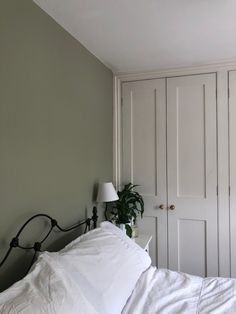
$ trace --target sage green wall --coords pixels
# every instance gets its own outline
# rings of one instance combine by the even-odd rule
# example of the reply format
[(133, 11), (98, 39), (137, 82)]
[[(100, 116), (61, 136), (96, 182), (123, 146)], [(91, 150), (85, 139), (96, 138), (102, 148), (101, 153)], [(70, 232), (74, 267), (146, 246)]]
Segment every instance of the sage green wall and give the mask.
[[(112, 72), (107, 68), (52, 19), (30, 0), (0, 0), (0, 7), (0, 260), (6, 250), (8, 242), (22, 223), (33, 214), (44, 212), (54, 216), (63, 225), (68, 225), (86, 216), (86, 208), (91, 209), (94, 186), (99, 180), (110, 180), (112, 176)], [(16, 252), (7, 266), (0, 270), (0, 289), (5, 288), (18, 273), (22, 273), (22, 258)], [(35, 229), (26, 231), (28, 235), (34, 237)]]

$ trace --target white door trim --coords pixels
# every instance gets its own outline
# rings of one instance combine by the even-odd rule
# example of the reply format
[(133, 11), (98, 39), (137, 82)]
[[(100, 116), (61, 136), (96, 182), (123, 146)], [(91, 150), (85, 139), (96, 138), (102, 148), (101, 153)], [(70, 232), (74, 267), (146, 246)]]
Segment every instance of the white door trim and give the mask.
[(231, 275), (236, 278), (236, 267), (235, 262), (236, 258), (235, 241), (236, 232), (235, 231), (235, 222), (236, 214), (235, 207), (236, 203), (235, 192), (235, 164), (235, 122), (234, 120), (236, 116), (235, 113), (235, 105), (236, 95), (235, 91), (236, 79), (236, 71), (229, 71), (228, 74), (229, 98), (229, 142), (230, 150), (229, 148), (230, 155), (229, 153), (230, 173), (230, 187), (231, 191), (230, 196), (230, 235), (231, 243), (230, 241), (231, 248), (230, 246), (231, 256)]
[(218, 63), (199, 66), (185, 67), (174, 68), (165, 70), (154, 71), (144, 72), (135, 72), (119, 73), (121, 72), (114, 73), (114, 77), (115, 77), (123, 82), (124, 81), (129, 81), (140, 80), (158, 78), (170, 77), (187, 75), (200, 74), (215, 72), (236, 70), (236, 62), (225, 62), (223, 63)]

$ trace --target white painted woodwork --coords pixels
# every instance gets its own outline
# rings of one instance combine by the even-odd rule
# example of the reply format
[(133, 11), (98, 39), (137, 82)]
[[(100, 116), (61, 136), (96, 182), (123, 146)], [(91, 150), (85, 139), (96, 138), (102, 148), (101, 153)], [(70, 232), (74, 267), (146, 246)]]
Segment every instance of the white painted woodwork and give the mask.
[[(159, 248), (159, 253), (157, 247), (158, 243), (158, 239), (157, 228), (158, 218), (155, 216), (148, 216), (144, 215), (143, 219), (138, 218), (138, 224), (139, 234), (147, 234), (152, 236), (152, 241), (150, 241), (149, 246), (149, 250), (148, 252), (150, 256), (152, 261), (152, 265), (163, 265), (159, 267), (167, 267), (167, 254), (166, 250), (167, 248), (167, 244), (166, 242), (166, 247), (162, 248), (163, 252), (162, 251), (161, 253)], [(158, 255), (163, 254), (164, 257), (159, 256), (159, 262), (158, 259)]]
[(137, 189), (143, 196), (145, 204), (145, 217), (140, 223), (142, 232), (150, 234), (158, 243), (154, 248), (155, 240), (151, 242), (150, 255), (159, 267), (167, 267), (167, 211), (159, 208), (162, 203), (166, 207), (167, 202), (166, 191), (166, 109), (165, 102), (166, 92), (164, 79), (158, 79), (136, 82), (127, 82), (122, 85), (122, 97), (123, 99), (121, 112), (122, 120), (122, 180), (124, 183), (131, 182), (141, 185)]
[[(118, 74), (114, 76), (114, 101), (113, 105), (114, 109), (114, 183), (119, 186), (121, 179), (121, 161), (122, 157), (121, 150), (122, 146), (121, 141), (121, 85), (125, 82), (131, 81), (146, 80), (169, 77), (201, 74), (216, 73), (217, 77), (217, 140), (218, 162), (218, 228), (219, 250), (219, 254), (218, 258), (219, 262), (219, 275), (222, 277), (229, 277), (230, 275), (231, 260), (230, 239), (231, 238), (230, 229), (231, 220), (229, 208), (229, 140), (228, 135), (229, 131), (228, 88), (228, 72), (236, 70), (236, 63), (221, 63), (216, 64), (176, 68), (167, 70), (146, 72)], [(150, 244), (153, 245), (154, 238)]]
[[(173, 220), (171, 219), (169, 226), (170, 233), (177, 238), (177, 241), (173, 241), (173, 238), (170, 238), (169, 253), (170, 251), (170, 268), (175, 270), (182, 271), (188, 273), (202, 276), (206, 276), (207, 273), (206, 268), (206, 256), (207, 252), (206, 243), (206, 221), (202, 220), (190, 219), (183, 219), (181, 218), (174, 222), (176, 224), (177, 222), (177, 234), (173, 234), (171, 228), (172, 228)], [(178, 252), (171, 252), (174, 245), (177, 245)], [(177, 253), (177, 256), (174, 256), (173, 253)], [(176, 261), (177, 258), (177, 265), (174, 264)]]
[(175, 210), (168, 210), (168, 233), (169, 265), (170, 269), (181, 271), (203, 276), (218, 276), (218, 244), (217, 221), (217, 161), (216, 138), (216, 74), (205, 74), (190, 76), (167, 78), (167, 163), (168, 185), (168, 205), (175, 204)]
[(134, 238), (133, 237), (133, 241), (146, 251), (148, 252), (146, 253), (149, 253), (149, 249), (150, 243), (152, 239), (152, 236), (148, 234), (139, 233), (138, 237)]
[(231, 250), (231, 276), (236, 278), (236, 71), (229, 71), (229, 95), (230, 93), (229, 102), (229, 117), (230, 147), (230, 232), (231, 240), (230, 238)]
[(223, 69), (217, 72), (217, 132), (218, 160), (218, 224), (219, 228), (218, 232), (219, 244), (219, 275), (222, 277), (230, 277), (230, 231), (229, 224), (230, 220), (229, 205), (229, 152), (228, 129), (228, 73), (227, 69)]
[[(145, 216), (143, 220), (138, 220), (143, 233), (151, 233), (153, 237), (150, 253), (153, 263), (159, 266), (203, 276), (218, 276), (217, 189), (216, 106), (216, 74), (208, 74), (168, 78), (166, 87), (165, 79), (156, 79), (122, 83), (122, 96), (123, 100), (121, 113), (122, 121), (122, 182), (130, 181), (141, 185), (137, 190), (143, 195), (145, 203)], [(175, 205), (175, 211), (158, 209), (160, 204), (166, 205), (168, 196), (168, 206)], [(167, 86), (167, 108), (165, 95)]]

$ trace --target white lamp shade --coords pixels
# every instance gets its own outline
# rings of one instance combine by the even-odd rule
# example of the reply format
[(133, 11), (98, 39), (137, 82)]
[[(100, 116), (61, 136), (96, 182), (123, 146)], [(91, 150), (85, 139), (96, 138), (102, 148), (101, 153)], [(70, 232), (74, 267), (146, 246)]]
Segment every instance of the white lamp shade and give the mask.
[(119, 198), (113, 185), (112, 182), (102, 182), (104, 183), (99, 183), (97, 198), (97, 202), (110, 202), (118, 200)]

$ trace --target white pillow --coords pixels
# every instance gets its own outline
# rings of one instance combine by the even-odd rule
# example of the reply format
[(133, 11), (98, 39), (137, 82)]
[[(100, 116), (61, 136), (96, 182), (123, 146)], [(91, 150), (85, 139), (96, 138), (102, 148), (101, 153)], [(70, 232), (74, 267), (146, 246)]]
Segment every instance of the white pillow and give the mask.
[(19, 281), (9, 288), (0, 294), (0, 313), (3, 314), (9, 313), (34, 314), (50, 313), (51, 314), (68, 314), (66, 313), (75, 314), (79, 313), (94, 314), (99, 314), (85, 297), (79, 288), (64, 271), (62, 267), (55, 262), (50, 253), (44, 252), (41, 255), (30, 273), (23, 279)]
[(58, 253), (54, 253), (53, 256), (57, 261), (66, 271), (68, 275), (78, 286), (82, 291), (85, 297), (98, 312), (104, 314), (112, 314), (121, 313), (122, 310), (131, 294), (141, 274), (150, 266), (151, 262), (149, 255), (122, 231), (109, 222), (103, 222), (100, 227), (78, 238)]

